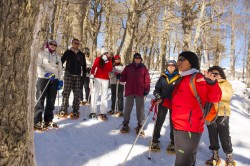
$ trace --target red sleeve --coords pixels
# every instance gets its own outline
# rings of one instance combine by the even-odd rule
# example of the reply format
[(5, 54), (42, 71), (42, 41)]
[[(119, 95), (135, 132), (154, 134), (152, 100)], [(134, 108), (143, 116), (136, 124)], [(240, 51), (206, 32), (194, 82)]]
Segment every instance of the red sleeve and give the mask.
[(208, 84), (207, 85), (207, 89), (208, 91), (207, 96), (207, 100), (210, 102), (218, 102), (220, 101), (222, 96), (222, 92), (217, 81), (216, 82), (216, 83), (212, 85)]
[(93, 65), (91, 69), (91, 74), (93, 74), (94, 76), (96, 68), (97, 67), (99, 63), (99, 59), (101, 58), (97, 57), (95, 60)]
[(145, 66), (145, 90), (143, 91), (148, 92), (150, 91), (150, 78), (149, 73), (147, 68)]

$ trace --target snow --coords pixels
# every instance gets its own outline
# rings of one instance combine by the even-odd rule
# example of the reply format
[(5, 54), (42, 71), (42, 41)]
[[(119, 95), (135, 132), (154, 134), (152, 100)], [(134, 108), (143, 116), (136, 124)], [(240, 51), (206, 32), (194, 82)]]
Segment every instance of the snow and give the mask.
[[(137, 125), (135, 105), (131, 114), (130, 127), (130, 132), (127, 134), (121, 134), (119, 131), (119, 127), (124, 118), (109, 116), (107, 121), (93, 120), (84, 120), (89, 113), (89, 106), (81, 106), (80, 111), (80, 118), (76, 120), (66, 119), (59, 119), (55, 116), (54, 121), (58, 123), (60, 128), (58, 129), (51, 129), (41, 133), (35, 132), (35, 149), (37, 165), (40, 166), (113, 166), (122, 165), (136, 138), (135, 130), (134, 129)], [(230, 120), (230, 130), (234, 152), (234, 158), (238, 166), (250, 166), (250, 131), (248, 127), (250, 126), (250, 120), (249, 111), (245, 109), (249, 107), (249, 100), (246, 96), (246, 85), (238, 81), (231, 81), (235, 92), (231, 102), (232, 113)], [(148, 146), (152, 137), (154, 122), (152, 119), (153, 113), (149, 114), (145, 127), (145, 138), (139, 137), (129, 156), (125, 165), (128, 166), (163, 166), (161, 165), (170, 166), (174, 165), (175, 155), (167, 155), (165, 150), (170, 141), (169, 136), (169, 119), (168, 114), (162, 128), (160, 142), (161, 152), (153, 152), (150, 154), (151, 160), (148, 159), (149, 155)], [(204, 165), (204, 161), (211, 157), (211, 152), (209, 149), (209, 141), (206, 127), (201, 139), (197, 155), (196, 165), (199, 166)], [(159, 73), (151, 73), (152, 80), (150, 93), (147, 98), (145, 104), (145, 115), (147, 115), (150, 107), (150, 101), (153, 97), (152, 92), (154, 89), (155, 83), (159, 77)], [(221, 158), (225, 160), (225, 155), (221, 148), (219, 152)], [(70, 103), (72, 103), (73, 96), (71, 93)], [(60, 94), (59, 104), (60, 106), (62, 98)], [(56, 106), (55, 113), (59, 110)], [(221, 165), (225, 165), (223, 160)], [(111, 105), (111, 101), (109, 101), (109, 106)], [(70, 106), (69, 111), (70, 112), (72, 108)], [(56, 105), (58, 105), (58, 101), (56, 101)], [(109, 93), (109, 100), (110, 98), (110, 91)]]

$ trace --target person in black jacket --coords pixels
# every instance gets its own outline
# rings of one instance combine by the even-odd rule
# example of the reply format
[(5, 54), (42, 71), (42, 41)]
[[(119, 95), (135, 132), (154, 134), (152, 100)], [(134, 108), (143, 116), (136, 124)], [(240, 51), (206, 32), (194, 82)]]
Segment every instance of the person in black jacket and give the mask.
[(73, 106), (73, 112), (71, 112), (70, 117), (73, 118), (78, 118), (79, 116), (80, 93), (81, 91), (81, 76), (86, 77), (86, 61), (85, 56), (79, 49), (80, 41), (77, 39), (73, 39), (72, 42), (72, 47), (64, 52), (63, 57), (62, 55), (61, 60), (63, 65), (66, 61), (66, 67), (64, 77), (64, 88), (62, 93), (63, 97), (61, 108), (59, 112), (59, 116), (63, 117), (67, 117), (68, 113), (67, 109), (69, 105), (69, 97), (71, 90), (73, 90), (74, 98), (72, 108)]
[(175, 153), (174, 146), (173, 126), (172, 124), (171, 117), (172, 93), (174, 89), (176, 82), (180, 77), (180, 76), (177, 69), (177, 65), (175, 60), (169, 60), (166, 65), (167, 67), (166, 71), (162, 73), (162, 74), (157, 82), (155, 86), (155, 89), (153, 93), (157, 102), (161, 102), (158, 106), (158, 110), (157, 119), (155, 124), (152, 143), (150, 147), (151, 151), (160, 151), (160, 147), (159, 145), (160, 141), (158, 140), (160, 137), (160, 132), (163, 124), (165, 120), (166, 115), (169, 109), (170, 115), (170, 137), (171, 141), (167, 148), (167, 152), (171, 154)]

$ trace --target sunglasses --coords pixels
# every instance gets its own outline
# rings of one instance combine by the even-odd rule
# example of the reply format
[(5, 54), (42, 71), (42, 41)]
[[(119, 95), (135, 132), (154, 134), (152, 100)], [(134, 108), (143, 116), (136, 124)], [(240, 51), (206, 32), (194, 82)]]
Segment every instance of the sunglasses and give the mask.
[(141, 57), (136, 57), (133, 59), (141, 59)]
[(114, 59), (116, 60), (120, 60), (120, 58), (116, 58), (118, 59)]
[(211, 73), (215, 76), (219, 75), (219, 73), (215, 72)]
[(78, 45), (81, 43), (74, 43), (72, 44)]
[(181, 57), (178, 58), (178, 61), (182, 62), (186, 60), (186, 58), (181, 56)]
[(175, 65), (173, 64), (168, 64), (167, 66), (171, 67), (175, 67)]

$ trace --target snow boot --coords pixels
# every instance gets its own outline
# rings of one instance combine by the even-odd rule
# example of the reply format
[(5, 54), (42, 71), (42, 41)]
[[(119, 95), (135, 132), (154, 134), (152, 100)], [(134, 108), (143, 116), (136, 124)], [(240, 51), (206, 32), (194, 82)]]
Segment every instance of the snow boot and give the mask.
[(236, 162), (233, 160), (232, 153), (228, 154), (226, 154), (225, 166), (236, 166)]
[(96, 113), (90, 113), (89, 115), (89, 119), (97, 119)]
[(114, 110), (109, 110), (108, 113), (109, 115), (113, 115), (114, 114)]
[(168, 146), (167, 145), (166, 153), (170, 155), (175, 155), (175, 148), (174, 143), (172, 140)]
[[(145, 137), (145, 134), (143, 129), (141, 130), (141, 128), (143, 126), (139, 125), (135, 129), (136, 130), (136, 134), (138, 135), (139, 134), (139, 136), (141, 136), (141, 137)], [(141, 133), (140, 130), (141, 130)], [(140, 133), (139, 132), (140, 132)]]
[(161, 148), (160, 150), (160, 144), (159, 146), (160, 141), (157, 140), (153, 140), (151, 145), (150, 145), (149, 149), (154, 152), (160, 152)]
[(68, 116), (68, 114), (67, 109), (63, 108), (61, 108), (59, 112), (59, 115), (58, 116), (62, 118), (67, 118)]
[(128, 125), (127, 124), (123, 124), (122, 128), (120, 130), (121, 133), (129, 133), (130, 129)]
[(117, 111), (115, 115), (117, 117), (122, 117), (123, 115), (122, 111)]
[(213, 151), (213, 156), (208, 160), (206, 162), (206, 166), (219, 166), (221, 162), (220, 157), (219, 159), (218, 151), (216, 150)]
[(99, 117), (101, 120), (106, 121), (108, 119), (106, 115), (107, 114), (100, 114)]
[(53, 122), (45, 122), (44, 125), (46, 128), (59, 128), (58, 124)]
[(74, 111), (70, 113), (70, 118), (73, 119), (78, 119), (80, 116), (80, 114), (78, 110), (72, 110)]
[(34, 130), (37, 131), (45, 131), (47, 129), (42, 122), (36, 122), (34, 125)]

